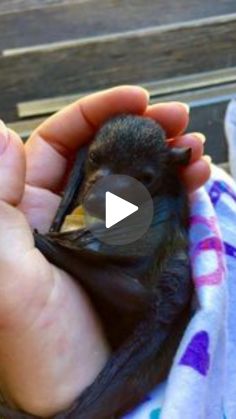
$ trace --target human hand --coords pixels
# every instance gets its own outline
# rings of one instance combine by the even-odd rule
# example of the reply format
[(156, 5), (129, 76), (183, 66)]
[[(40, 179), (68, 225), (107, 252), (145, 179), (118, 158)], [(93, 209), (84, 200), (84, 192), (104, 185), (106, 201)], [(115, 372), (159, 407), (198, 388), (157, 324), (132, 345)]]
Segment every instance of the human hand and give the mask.
[(190, 192), (201, 185), (208, 179), (210, 171), (208, 162), (201, 158), (203, 146), (198, 136), (191, 134), (181, 135), (188, 123), (188, 115), (184, 106), (176, 103), (154, 105), (149, 107), (147, 94), (143, 89), (132, 87), (120, 87), (83, 98), (61, 111), (44, 122), (32, 135), (24, 147), (16, 134), (8, 130), (6, 134), (6, 143), (4, 148), (4, 128), (0, 126), (0, 147), (3, 151), (0, 160), (0, 316), (0, 390), (7, 402), (14, 407), (39, 416), (49, 416), (68, 407), (87, 385), (91, 383), (104, 365), (110, 353), (98, 321), (82, 289), (69, 275), (48, 263), (34, 246), (31, 228), (37, 228), (41, 233), (48, 230), (60, 200), (59, 192), (62, 188), (71, 160), (80, 146), (91, 139), (99, 126), (107, 119), (118, 113), (145, 114), (160, 122), (167, 133), (168, 138), (178, 137), (171, 142), (175, 146), (191, 146), (193, 150), (190, 165), (184, 169), (182, 176)]

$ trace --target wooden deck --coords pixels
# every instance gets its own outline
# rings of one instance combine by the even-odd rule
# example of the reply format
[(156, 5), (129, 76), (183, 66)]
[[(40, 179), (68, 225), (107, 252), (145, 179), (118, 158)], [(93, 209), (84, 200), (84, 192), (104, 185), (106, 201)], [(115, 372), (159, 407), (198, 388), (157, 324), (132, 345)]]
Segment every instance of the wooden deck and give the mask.
[(207, 136), (206, 152), (211, 154), (215, 162), (224, 162), (228, 159), (223, 127), (223, 116), (229, 99), (236, 96), (236, 0), (222, 0), (218, 3), (213, 0), (178, 0), (178, 2), (149, 0), (13, 0), (1, 0), (0, 8), (0, 116), (19, 131), (25, 138), (40, 120), (85, 93), (123, 83), (140, 84), (146, 86), (151, 91), (151, 101), (166, 100), (185, 100), (192, 106), (190, 130), (203, 131)]

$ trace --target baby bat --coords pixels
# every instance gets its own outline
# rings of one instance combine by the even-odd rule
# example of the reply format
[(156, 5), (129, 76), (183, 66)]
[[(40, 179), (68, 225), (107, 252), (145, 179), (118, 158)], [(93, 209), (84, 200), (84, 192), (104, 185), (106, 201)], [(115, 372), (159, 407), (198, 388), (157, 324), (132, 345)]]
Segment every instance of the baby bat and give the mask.
[[(191, 315), (191, 299), (193, 290), (188, 252), (188, 201), (186, 192), (179, 176), (179, 168), (189, 162), (191, 149), (169, 148), (166, 143), (164, 130), (152, 119), (133, 115), (121, 115), (113, 118), (102, 126), (89, 146), (79, 152), (57, 213), (49, 233), (43, 236), (35, 231), (35, 243), (49, 261), (73, 275), (86, 290), (102, 323), (104, 331), (111, 348), (111, 355), (103, 369), (92, 384), (81, 394), (69, 411), (59, 414), (56, 418), (85, 419), (104, 419), (119, 418), (140, 403), (150, 391), (167, 376), (180, 340)], [(153, 218), (149, 229), (141, 238), (132, 243), (123, 246), (106, 244), (99, 240), (84, 226), (71, 231), (61, 231), (66, 216), (82, 205), (89, 191), (96, 181), (110, 174), (125, 174), (140, 181), (145, 186), (152, 196), (154, 208)]]

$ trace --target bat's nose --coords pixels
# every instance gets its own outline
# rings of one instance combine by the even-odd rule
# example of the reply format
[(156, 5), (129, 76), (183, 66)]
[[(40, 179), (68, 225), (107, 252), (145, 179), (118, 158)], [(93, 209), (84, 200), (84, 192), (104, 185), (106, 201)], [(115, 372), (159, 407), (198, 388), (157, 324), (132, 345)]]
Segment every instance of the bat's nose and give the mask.
[(111, 168), (110, 170), (109, 168), (104, 166), (100, 168), (96, 171), (95, 175), (95, 179), (98, 180), (103, 178), (112, 174)]
[(131, 177), (122, 175), (118, 176), (100, 176), (99, 180), (95, 186), (91, 190), (87, 195), (84, 204), (85, 210), (90, 214), (98, 218), (105, 219), (106, 192), (111, 192), (116, 195), (126, 200), (130, 200), (133, 190), (133, 183)]
[(150, 194), (143, 184), (132, 177), (121, 174), (114, 174), (105, 177), (97, 181), (92, 187), (82, 203), (85, 210), (85, 225), (96, 238), (108, 244), (117, 245), (132, 243), (146, 233), (152, 223), (154, 211), (154, 207), (152, 198)]

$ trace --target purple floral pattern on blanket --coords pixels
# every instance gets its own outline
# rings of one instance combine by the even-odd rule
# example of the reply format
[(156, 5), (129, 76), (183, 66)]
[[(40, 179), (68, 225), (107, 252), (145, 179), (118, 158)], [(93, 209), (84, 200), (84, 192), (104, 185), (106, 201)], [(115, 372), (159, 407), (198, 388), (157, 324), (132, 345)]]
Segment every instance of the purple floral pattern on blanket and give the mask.
[(183, 365), (191, 367), (202, 375), (206, 377), (209, 367), (210, 361), (209, 350), (208, 352), (209, 346), (209, 337), (207, 331), (201, 331), (194, 335), (186, 349), (180, 361), (180, 365)]
[(225, 193), (230, 196), (231, 196), (232, 199), (236, 201), (236, 195), (229, 185), (228, 185), (223, 181), (215, 181), (209, 191), (209, 195), (214, 206), (217, 204), (222, 194)]

